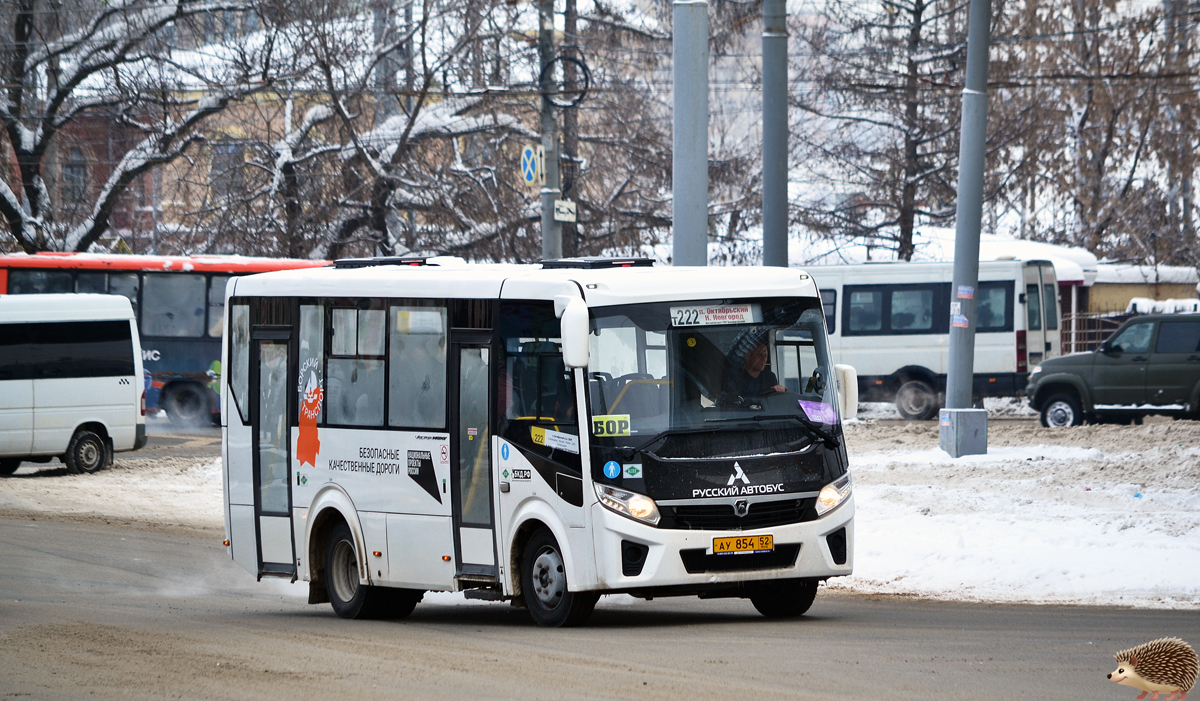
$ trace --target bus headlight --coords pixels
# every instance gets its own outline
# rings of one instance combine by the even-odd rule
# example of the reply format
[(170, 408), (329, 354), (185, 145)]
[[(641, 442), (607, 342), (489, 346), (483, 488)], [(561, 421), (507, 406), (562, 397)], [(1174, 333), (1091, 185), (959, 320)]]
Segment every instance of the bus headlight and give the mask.
[(821, 516), (831, 511), (840, 505), (849, 497), (852, 487), (850, 474), (848, 473), (840, 479), (825, 486), (820, 492), (817, 498), (816, 507), (817, 515)]
[(595, 484), (596, 493), (599, 500), (606, 508), (623, 515), (653, 526), (657, 525), (661, 517), (655, 502), (649, 497), (607, 485)]

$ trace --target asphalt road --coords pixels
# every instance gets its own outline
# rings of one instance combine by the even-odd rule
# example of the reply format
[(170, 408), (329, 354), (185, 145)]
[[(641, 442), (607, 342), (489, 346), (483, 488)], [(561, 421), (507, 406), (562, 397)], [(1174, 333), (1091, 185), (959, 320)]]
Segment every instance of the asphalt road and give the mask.
[(1117, 650), (1169, 634), (1200, 643), (1200, 612), (953, 604), (821, 594), (808, 617), (784, 622), (763, 620), (745, 601), (682, 599), (603, 601), (587, 628), (551, 631), (534, 627), (523, 612), (500, 603), (454, 603), (452, 596), (420, 605), (409, 619), (393, 623), (337, 620), (327, 605), (305, 605), (302, 585), (255, 579), (227, 559), (214, 533), (162, 534), (96, 523), (22, 520), (11, 516), (0, 527), (0, 698), (510, 698), (765, 699), (769, 698), (1008, 699), (1050, 695), (1062, 699), (1133, 699), (1134, 691), (1105, 681)]

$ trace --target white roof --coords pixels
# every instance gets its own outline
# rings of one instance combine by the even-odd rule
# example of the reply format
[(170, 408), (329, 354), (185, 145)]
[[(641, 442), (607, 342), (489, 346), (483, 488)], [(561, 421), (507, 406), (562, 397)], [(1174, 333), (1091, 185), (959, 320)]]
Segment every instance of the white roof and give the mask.
[(1175, 284), (1195, 284), (1200, 283), (1200, 276), (1197, 272), (1196, 268), (1180, 266), (1157, 266), (1114, 264), (1100, 264), (1096, 282), (1106, 284), (1152, 284), (1156, 283)]
[(0, 296), (0, 322), (22, 322), (77, 321), (133, 319), (132, 304), (126, 297), (119, 295), (85, 294), (12, 294)]
[(558, 295), (582, 296), (592, 307), (659, 301), (782, 296), (818, 296), (815, 284), (809, 274), (794, 268), (768, 267), (674, 267), (666, 266), (590, 269), (544, 269), (539, 265), (481, 264), (442, 262), (434, 266), (376, 266), (353, 269), (318, 268), (281, 271), (238, 278), (227, 288), (229, 296), (266, 295), (331, 297), (384, 296), (389, 297), (542, 299), (551, 300)]

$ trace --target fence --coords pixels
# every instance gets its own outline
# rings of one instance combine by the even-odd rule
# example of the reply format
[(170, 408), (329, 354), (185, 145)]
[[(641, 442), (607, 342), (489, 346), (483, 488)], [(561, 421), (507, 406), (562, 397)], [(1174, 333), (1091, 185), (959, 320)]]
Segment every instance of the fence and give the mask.
[(1123, 323), (1137, 314), (1129, 312), (1106, 312), (1078, 312), (1074, 314), (1067, 313), (1063, 316), (1062, 345), (1064, 353), (1070, 353), (1094, 350)]

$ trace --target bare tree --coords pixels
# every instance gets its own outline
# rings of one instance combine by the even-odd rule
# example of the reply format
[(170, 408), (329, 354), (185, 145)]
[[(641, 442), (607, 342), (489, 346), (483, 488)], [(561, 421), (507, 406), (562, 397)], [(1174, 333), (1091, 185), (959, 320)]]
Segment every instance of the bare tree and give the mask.
[[(269, 85), (273, 75), (270, 62), (273, 46), (269, 34), (256, 46), (229, 47), (215, 54), (182, 53), (173, 44), (175, 26), (203, 13), (248, 11), (250, 6), (236, 2), (204, 2), (194, 0), (116, 0), (112, 2), (59, 3), (42, 0), (5, 0), (0, 29), (7, 35), (0, 64), (0, 117), (6, 138), (3, 146), (16, 168), (0, 177), (0, 213), (7, 232), (23, 250), (87, 250), (106, 230), (119, 201), (133, 182), (155, 167), (173, 161), (201, 138), (198, 127), (233, 102)], [(75, 181), (65, 183), (72, 197), (85, 196), (88, 204), (78, 208), (76, 217), (60, 217), (71, 210), (59, 206), (63, 188), (51, 186), (54, 159), (70, 164), (70, 154), (58, 153), (65, 131), (90, 116), (100, 116), (110, 128), (132, 135), (133, 144), (113, 167), (102, 187), (82, 192)], [(68, 180), (78, 176), (67, 168)]]

